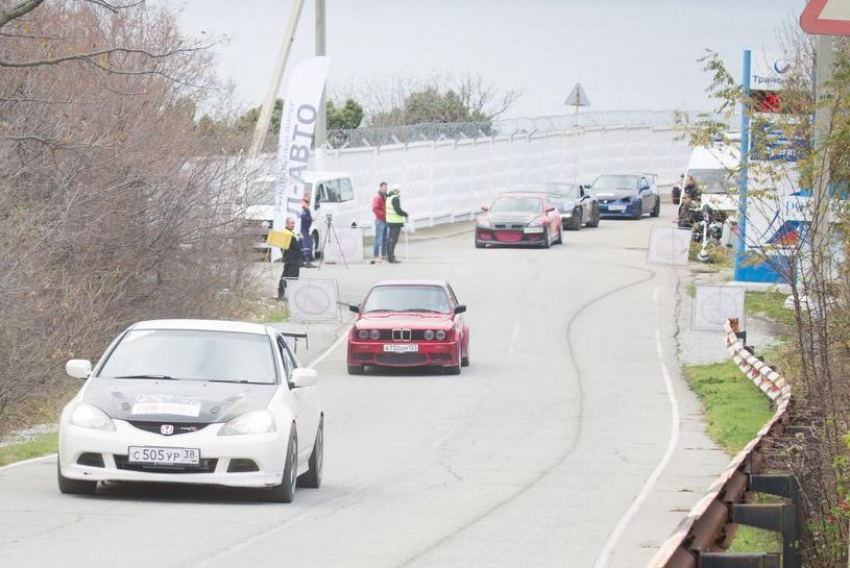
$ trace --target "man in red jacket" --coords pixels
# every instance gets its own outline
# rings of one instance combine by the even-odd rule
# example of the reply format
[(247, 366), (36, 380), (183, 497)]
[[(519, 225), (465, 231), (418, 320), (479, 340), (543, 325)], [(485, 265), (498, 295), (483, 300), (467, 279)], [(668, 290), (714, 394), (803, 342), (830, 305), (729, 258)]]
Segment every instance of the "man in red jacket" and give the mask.
[(373, 257), (372, 264), (377, 262), (386, 260), (387, 256), (387, 235), (386, 214), (387, 182), (381, 182), (377, 193), (373, 199), (372, 206), (372, 210), (375, 217), (375, 236), (373, 250)]

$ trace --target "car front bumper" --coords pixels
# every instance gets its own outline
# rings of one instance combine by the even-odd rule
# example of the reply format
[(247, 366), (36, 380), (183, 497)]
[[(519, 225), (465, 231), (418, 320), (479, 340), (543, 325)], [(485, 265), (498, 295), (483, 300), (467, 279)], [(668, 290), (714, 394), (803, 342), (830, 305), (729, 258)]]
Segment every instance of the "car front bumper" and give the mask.
[(411, 342), (419, 347), (416, 353), (396, 353), (384, 351), (384, 345), (393, 345), (393, 342), (381, 341), (363, 341), (349, 340), (347, 360), (350, 366), (369, 365), (391, 367), (457, 366), (459, 362), (457, 345), (454, 341), (450, 342), (429, 341)]
[[(618, 203), (615, 202), (606, 204), (602, 203), (599, 204), (599, 210), (600, 216), (611, 217), (636, 217), (637, 211), (642, 208), (642, 202)], [(621, 211), (618, 207), (624, 207)]]
[(495, 229), (477, 228), (475, 234), (476, 243), (484, 245), (533, 246), (538, 246), (544, 243), (545, 233), (526, 233), (521, 229)]
[[(166, 436), (142, 430), (123, 420), (114, 420), (116, 431), (112, 432), (84, 428), (62, 423), (59, 436), (60, 471), (64, 477), (78, 480), (105, 481), (152, 482), (218, 485), (233, 487), (268, 487), (280, 484), (285, 463), (289, 432), (276, 432), (252, 435), (218, 436), (222, 423), (211, 424), (195, 432)], [(127, 458), (129, 446), (177, 448), (198, 448), (201, 464), (197, 467), (177, 467), (130, 464)], [(252, 460), (257, 467), (255, 471), (228, 471), (232, 460)], [(93, 455), (100, 455), (103, 467), (88, 464)]]

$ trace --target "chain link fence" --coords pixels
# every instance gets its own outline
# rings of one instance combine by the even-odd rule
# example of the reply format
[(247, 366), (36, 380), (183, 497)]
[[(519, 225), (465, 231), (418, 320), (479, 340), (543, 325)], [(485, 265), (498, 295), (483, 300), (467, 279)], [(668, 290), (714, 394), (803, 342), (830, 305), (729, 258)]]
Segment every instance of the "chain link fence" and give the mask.
[[(328, 130), (327, 143), (329, 148), (336, 149), (370, 147), (431, 141), (489, 138), (498, 135), (516, 135), (572, 131), (576, 124), (576, 115), (561, 115), (532, 118), (518, 118), (498, 120), (490, 122), (430, 123), (384, 127)], [(578, 117), (578, 126), (583, 129), (614, 127), (657, 127), (674, 125), (678, 114), (674, 111), (599, 111), (580, 113)], [(700, 113), (677, 113), (693, 123), (707, 119), (724, 122), (722, 117)], [(740, 121), (734, 118), (727, 123), (733, 130)]]

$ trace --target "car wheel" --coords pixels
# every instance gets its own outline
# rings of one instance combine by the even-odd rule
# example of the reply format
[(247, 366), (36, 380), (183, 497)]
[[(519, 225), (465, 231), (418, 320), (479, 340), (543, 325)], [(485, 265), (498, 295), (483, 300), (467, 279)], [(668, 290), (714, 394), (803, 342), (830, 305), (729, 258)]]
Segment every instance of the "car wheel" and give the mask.
[(600, 222), (600, 213), (598, 207), (594, 207), (590, 218), (587, 223), (587, 227), (592, 227), (590, 228), (598, 227)]
[(88, 495), (95, 494), (97, 486), (97, 481), (80, 480), (70, 479), (63, 476), (61, 472), (61, 468), (59, 464), (59, 459), (57, 456), (57, 481), (60, 492), (64, 494), (75, 494)]
[(577, 209), (574, 213), (572, 223), (570, 227), (571, 230), (579, 231), (581, 229), (583, 221), (583, 215), (581, 209)]
[(287, 448), (286, 463), (282, 476), (282, 480), (280, 484), (271, 488), (268, 495), (270, 501), (285, 503), (292, 503), (296, 491), (297, 481), (297, 439), (295, 429), (293, 424)]
[(313, 450), (308, 463), (309, 470), (302, 475), (298, 479), (300, 485), (307, 488), (319, 488), (321, 484), (323, 471), (323, 452), (324, 446), (323, 423), (323, 417), (321, 417), (317, 431)]
[(655, 205), (650, 213), (651, 217), (658, 217), (660, 214), (660, 197), (658, 197), (656, 201)]
[(362, 365), (348, 365), (347, 371), (348, 370), (348, 375), (360, 375), (364, 374), (364, 366)]
[(547, 249), (551, 247), (550, 232), (549, 226), (548, 228), (547, 226), (544, 230), (542, 247)]
[(457, 362), (455, 365), (448, 367), (443, 367), (444, 373), (448, 375), (461, 375), (462, 357), (462, 346), (460, 342), (458, 342), (457, 353)]
[(643, 214), (642, 206), (642, 202), (638, 202), (632, 219), (639, 220), (642, 218)]

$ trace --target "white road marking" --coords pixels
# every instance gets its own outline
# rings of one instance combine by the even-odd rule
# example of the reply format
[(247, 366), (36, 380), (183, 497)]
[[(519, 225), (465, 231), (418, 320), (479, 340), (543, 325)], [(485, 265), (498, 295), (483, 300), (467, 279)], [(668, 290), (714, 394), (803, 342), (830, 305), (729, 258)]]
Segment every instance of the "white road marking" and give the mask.
[(11, 468), (47, 460), (53, 458), (54, 458), (58, 455), (56, 453), (51, 454), (35, 458), (25, 460), (17, 462), (0, 467), (0, 471)]
[[(660, 363), (666, 391), (671, 410), (670, 435), (666, 450), (661, 460), (646, 481), (640, 492), (632, 502), (629, 508), (609, 535), (602, 550), (594, 563), (593, 568), (606, 568), (609, 564), (612, 556), (624, 533), (657, 483), (661, 475), (669, 464), (672, 458), (679, 441), (680, 417), (677, 399), (673, 387), (672, 379), (663, 358), (663, 350), (661, 333), (657, 327), (655, 332), (656, 348)], [(659, 305), (658, 287), (652, 292), (657, 314)]]
[(351, 325), (345, 327), (343, 332), (337, 340), (327, 349), (309, 364), (307, 368), (314, 368), (318, 365), (332, 353), (343, 341), (347, 339), (351, 326)]

